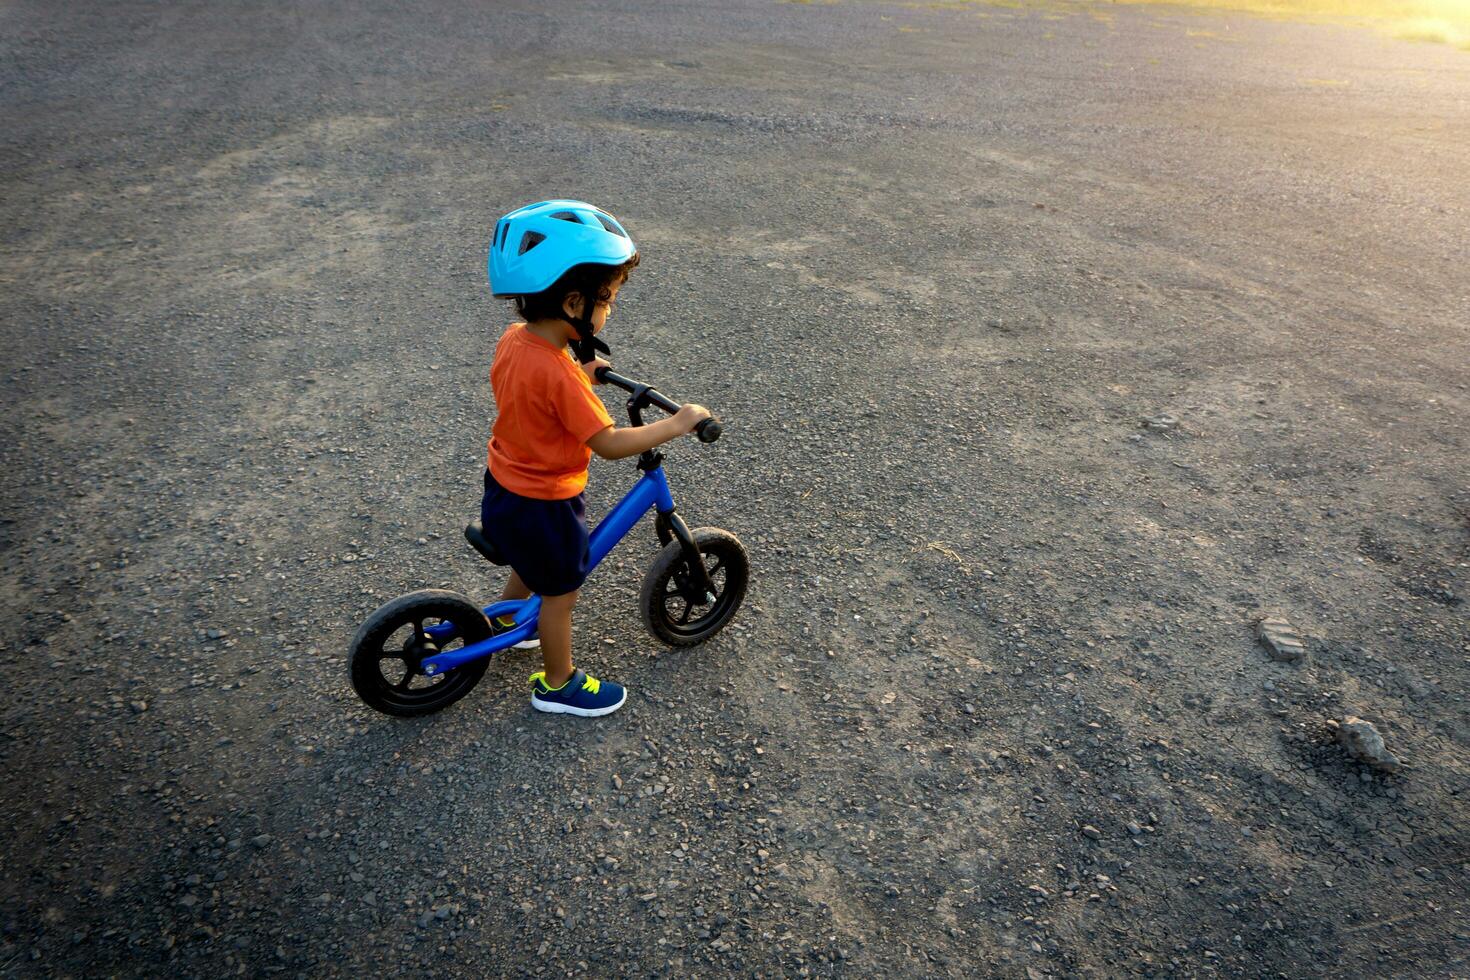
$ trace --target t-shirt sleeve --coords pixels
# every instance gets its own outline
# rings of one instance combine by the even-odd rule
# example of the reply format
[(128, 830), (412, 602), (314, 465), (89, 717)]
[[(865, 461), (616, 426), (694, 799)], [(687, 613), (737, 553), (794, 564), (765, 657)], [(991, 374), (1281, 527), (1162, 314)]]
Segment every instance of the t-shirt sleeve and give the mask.
[[(589, 382), (568, 371), (565, 375), (564, 382), (557, 386), (553, 399), (555, 411), (563, 425), (576, 440), (583, 443), (597, 433), (614, 423), (602, 402), (592, 390)], [(571, 368), (580, 375), (580, 366)]]

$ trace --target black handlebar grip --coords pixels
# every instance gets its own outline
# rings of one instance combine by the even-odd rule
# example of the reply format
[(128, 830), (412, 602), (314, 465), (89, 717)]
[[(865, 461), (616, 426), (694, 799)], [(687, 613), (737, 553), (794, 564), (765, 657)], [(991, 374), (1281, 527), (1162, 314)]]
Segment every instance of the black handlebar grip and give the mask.
[(722, 424), (715, 418), (711, 417), (700, 422), (695, 428), (694, 432), (700, 441), (706, 443), (712, 443), (718, 439), (722, 432)]

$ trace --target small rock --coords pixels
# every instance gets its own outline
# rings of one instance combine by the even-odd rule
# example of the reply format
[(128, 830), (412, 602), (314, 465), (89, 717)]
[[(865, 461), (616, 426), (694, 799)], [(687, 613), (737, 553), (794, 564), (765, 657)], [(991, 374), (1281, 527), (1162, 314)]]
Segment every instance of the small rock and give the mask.
[(1398, 772), (1402, 767), (1401, 761), (1387, 749), (1383, 737), (1372, 723), (1355, 716), (1347, 716), (1341, 722), (1329, 721), (1329, 727), (1335, 730), (1337, 740), (1353, 758), (1381, 771), (1391, 773)]
[(1143, 832), (1142, 827), (1135, 821), (1129, 821), (1126, 825), (1127, 832), (1133, 836), (1140, 836)]
[(135, 714), (140, 714), (146, 712), (149, 706), (146, 701), (136, 700), (130, 703), (131, 710)]
[(258, 850), (262, 850), (269, 846), (273, 839), (271, 835), (267, 834), (261, 834), (251, 838), (250, 844)]
[(1279, 617), (1267, 617), (1258, 623), (1258, 636), (1273, 660), (1280, 662), (1299, 662), (1305, 657), (1305, 647), (1301, 637), (1287, 621)]
[(1178, 419), (1168, 414), (1160, 414), (1155, 416), (1151, 416), (1140, 419), (1140, 427), (1152, 431), (1166, 432), (1176, 430), (1179, 425)]
[(1099, 840), (1102, 836), (1101, 832), (1095, 827), (1091, 825), (1083, 825), (1081, 829), (1083, 835), (1093, 840)]

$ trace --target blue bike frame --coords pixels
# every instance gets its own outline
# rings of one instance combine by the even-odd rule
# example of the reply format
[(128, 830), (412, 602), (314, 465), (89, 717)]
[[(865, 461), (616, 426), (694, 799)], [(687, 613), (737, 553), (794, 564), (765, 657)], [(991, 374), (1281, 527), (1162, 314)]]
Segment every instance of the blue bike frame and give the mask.
[[(652, 507), (665, 516), (675, 511), (672, 496), (662, 465), (649, 468), (624, 498), (610, 511), (589, 535), (590, 565), (593, 569)], [(432, 676), (507, 648), (537, 633), (541, 597), (534, 595), (527, 599), (498, 602), (483, 609), (488, 618), (507, 615), (514, 616), (517, 625), (508, 631), (453, 651), (442, 652), (424, 660), (420, 666), (425, 675)], [(425, 633), (437, 644), (452, 640), (457, 633), (451, 622), (425, 628)]]

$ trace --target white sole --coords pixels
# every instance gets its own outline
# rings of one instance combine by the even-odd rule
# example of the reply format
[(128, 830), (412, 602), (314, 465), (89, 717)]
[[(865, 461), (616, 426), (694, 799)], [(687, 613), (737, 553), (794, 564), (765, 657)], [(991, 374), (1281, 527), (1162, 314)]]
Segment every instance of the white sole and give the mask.
[(538, 637), (513, 644), (513, 649), (538, 649), (542, 646)]
[(544, 702), (533, 696), (530, 700), (534, 709), (547, 713), (564, 713), (582, 717), (600, 717), (611, 713), (619, 709), (626, 701), (626, 690), (624, 690), (623, 697), (615, 704), (601, 708), (589, 709), (579, 708), (554, 702)]

